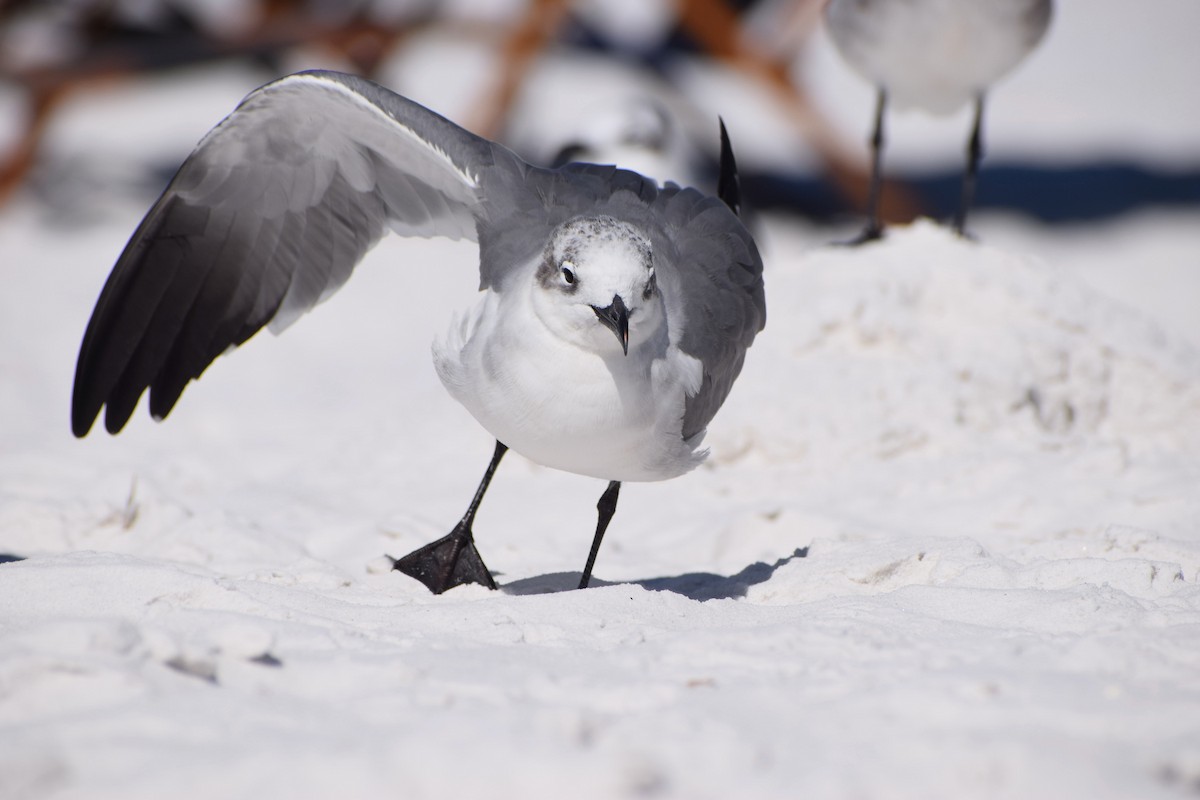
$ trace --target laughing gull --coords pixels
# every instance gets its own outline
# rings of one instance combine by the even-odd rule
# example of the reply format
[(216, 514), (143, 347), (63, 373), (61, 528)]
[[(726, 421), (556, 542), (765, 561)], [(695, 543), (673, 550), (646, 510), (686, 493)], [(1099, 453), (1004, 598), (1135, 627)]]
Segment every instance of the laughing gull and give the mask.
[(395, 568), (421, 581), (435, 594), (465, 582), (496, 586), (474, 545), (472, 522), (495, 470), (509, 446), (540, 464), (609, 481), (598, 504), (598, 523), (579, 587), (586, 587), (623, 481), (658, 481), (685, 474), (705, 459), (700, 440), (741, 369), (746, 350), (765, 323), (762, 265), (753, 237), (739, 220), (736, 166), (722, 125), (722, 173), (717, 198), (604, 165), (572, 164), (553, 170), (531, 166), (502, 146), (470, 133), (429, 110), (366, 79), (314, 70), (286, 77), (254, 91), (198, 144), (128, 242), (100, 296), (80, 347), (71, 420), (75, 436), (87, 435), (103, 405), (107, 431), (119, 432), (148, 387), (150, 414), (161, 420), (213, 360), (267, 326), (276, 334), (339, 288), (369, 248), (390, 229), (400, 235), (473, 239), (479, 245), (482, 300), (434, 345), (434, 364), (445, 387), (497, 440), (494, 454), (467, 512), (450, 534), (396, 561)]
[(890, 102), (899, 109), (916, 108), (937, 115), (948, 114), (973, 101), (974, 115), (969, 141), (959, 208), (952, 225), (960, 235), (964, 232), (967, 212), (973, 198), (978, 166), (983, 154), (981, 130), (985, 94), (989, 86), (1017, 66), (1042, 39), (1051, 20), (1052, 0), (831, 0), (824, 10), (827, 26), (835, 46), (850, 65), (878, 89), (872, 138), (872, 169), (867, 208), (868, 224), (856, 242), (870, 241), (883, 235), (879, 211), (884, 112)]

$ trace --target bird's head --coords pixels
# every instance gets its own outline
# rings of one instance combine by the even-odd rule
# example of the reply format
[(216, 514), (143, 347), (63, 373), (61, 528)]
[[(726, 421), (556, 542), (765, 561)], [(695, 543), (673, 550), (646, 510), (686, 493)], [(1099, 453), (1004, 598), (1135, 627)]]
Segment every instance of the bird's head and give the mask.
[(603, 354), (617, 350), (626, 354), (657, 329), (662, 319), (662, 305), (655, 276), (653, 253), (649, 238), (634, 226), (609, 216), (575, 217), (558, 226), (551, 235), (536, 274), (535, 303), (539, 314), (549, 327), (570, 341)]

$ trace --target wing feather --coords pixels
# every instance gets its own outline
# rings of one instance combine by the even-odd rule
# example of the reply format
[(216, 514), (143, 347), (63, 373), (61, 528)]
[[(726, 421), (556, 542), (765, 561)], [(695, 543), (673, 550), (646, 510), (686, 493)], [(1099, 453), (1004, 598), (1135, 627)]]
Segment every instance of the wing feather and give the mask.
[(678, 343), (681, 350), (702, 362), (703, 374), (700, 390), (686, 401), (682, 436), (687, 439), (703, 431), (725, 400), (742, 368), (745, 352), (765, 325), (766, 315), (761, 258), (752, 237), (725, 202), (688, 189), (666, 196), (663, 208), (668, 230), (674, 231), (672, 268), (677, 272), (673, 303), (676, 318), (683, 321)]
[(503, 292), (510, 277), (539, 253), (554, 226), (580, 213), (610, 214), (646, 227), (654, 240), (673, 343), (703, 366), (701, 387), (685, 404), (683, 437), (701, 432), (723, 402), (741, 368), (745, 352), (765, 322), (761, 259), (750, 234), (726, 202), (612, 167), (575, 164), (556, 171), (531, 167), (502, 147), (475, 136), (430, 111), (368, 81), (336, 73), (310, 72), (285, 78), (251, 93), (231, 115), (204, 137), (134, 233), (102, 291), (82, 342), (76, 373), (71, 422), (76, 435), (84, 436), (104, 408), (106, 428), (114, 434), (124, 426), (147, 388), (152, 416), (165, 418), (186, 388), (221, 354), (245, 342), (265, 325), (277, 333), (342, 287), (366, 252), (390, 229), (402, 235), (477, 239), (482, 247), (480, 286)]
[(71, 420), (75, 435), (85, 435), (104, 406), (106, 428), (113, 433), (123, 428), (147, 387), (153, 416), (166, 417), (187, 385), (221, 354), (245, 342), (266, 324), (276, 333), (341, 287), (363, 256), (388, 229), (407, 235), (475, 238), (483, 186), (494, 172), (519, 168), (520, 161), (505, 149), (473, 135), (432, 112), (368, 81), (337, 73), (309, 72), (287, 77), (252, 92), (234, 112), (202, 139), (129, 241), (101, 293), (79, 351)]

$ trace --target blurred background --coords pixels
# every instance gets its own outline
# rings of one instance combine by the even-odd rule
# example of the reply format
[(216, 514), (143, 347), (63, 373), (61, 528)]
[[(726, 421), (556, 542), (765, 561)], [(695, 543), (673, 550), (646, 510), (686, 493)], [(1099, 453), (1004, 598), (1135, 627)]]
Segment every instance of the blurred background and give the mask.
[[(771, 241), (782, 232), (816, 247), (850, 236), (862, 225), (874, 90), (841, 60), (825, 32), (818, 0), (0, 0), (0, 232), (36, 225), (52, 237), (107, 225), (127, 236), (195, 143), (252, 89), (281, 75), (307, 68), (332, 68), (369, 76), (539, 164), (581, 159), (618, 164), (661, 179), (712, 189), (720, 115), (731, 133), (747, 201), (771, 268)], [(1035, 254), (1200, 344), (1200, 92), (1200, 52), (1193, 41), (1200, 19), (1197, 0), (1058, 0), (1049, 33), (1035, 52), (989, 92), (983, 167), (969, 229), (986, 243)], [(948, 118), (897, 112), (888, 116), (884, 213), (892, 223), (925, 216), (946, 220), (956, 205), (970, 119), (966, 107)]]
[[(253, 87), (292, 71), (322, 66), (367, 75), (544, 165), (565, 159), (615, 161), (667, 180), (704, 185), (712, 178), (717, 115), (723, 116), (734, 140), (750, 205), (835, 223), (853, 218), (862, 205), (872, 89), (844, 65), (830, 46), (821, 23), (822, 0), (4, 0), (0, 5), (0, 203), (21, 193), (59, 214), (86, 218), (115, 191), (153, 198), (199, 137)], [(1200, 2), (1176, 0), (1137, 4), (1114, 0), (1062, 0), (1046, 40), (990, 97), (978, 208), (1013, 212), (1047, 223), (1097, 222), (1151, 207), (1196, 207), (1200, 202), (1200, 53), (1190, 40), (1200, 25)], [(889, 119), (887, 217), (949, 216), (955, 204), (969, 118), (965, 110), (949, 119), (897, 114)]]

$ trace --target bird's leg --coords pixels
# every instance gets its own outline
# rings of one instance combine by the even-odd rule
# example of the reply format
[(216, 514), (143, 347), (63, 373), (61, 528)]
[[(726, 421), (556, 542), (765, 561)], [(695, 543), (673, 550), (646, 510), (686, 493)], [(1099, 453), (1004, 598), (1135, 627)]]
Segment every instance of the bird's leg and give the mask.
[(587, 588), (601, 543), (607, 528), (616, 509), (620, 487), (620, 481), (611, 481), (597, 503), (598, 517), (597, 527), (586, 564), (582, 574), (579, 589)]
[(393, 568), (420, 581), (436, 595), (456, 586), (468, 583), (477, 583), (494, 590), (496, 585), (474, 544), (472, 526), (478, 508), (501, 459), (508, 448), (497, 440), (493, 457), (465, 514), (449, 534), (395, 561)]
[(880, 215), (880, 209), (882, 182), (882, 154), (885, 141), (884, 132), (884, 118), (887, 102), (887, 94), (884, 87), (878, 89), (873, 132), (869, 142), (872, 152), (871, 172), (866, 206), (867, 224), (863, 231), (855, 238), (845, 244), (853, 246), (876, 240), (882, 237), (883, 227)]
[(959, 208), (955, 217), (953, 226), (956, 233), (960, 235), (965, 235), (965, 226), (967, 214), (974, 197), (978, 170), (983, 154), (982, 133), (981, 134), (984, 102), (984, 93), (976, 95), (973, 125), (967, 149), (967, 160), (963, 181)]

